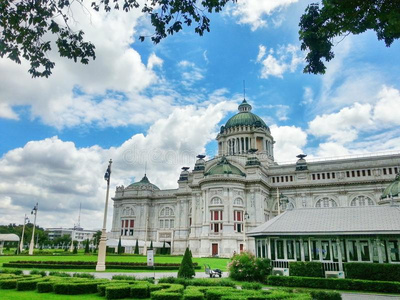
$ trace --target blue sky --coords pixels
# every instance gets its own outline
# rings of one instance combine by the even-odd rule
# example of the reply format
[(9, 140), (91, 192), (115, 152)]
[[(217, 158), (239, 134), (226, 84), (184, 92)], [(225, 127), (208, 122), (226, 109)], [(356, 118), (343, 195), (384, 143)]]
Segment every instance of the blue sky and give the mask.
[[(33, 79), (28, 76), (26, 62), (16, 65), (5, 59), (0, 59), (0, 173), (4, 180), (0, 187), (0, 208), (8, 213), (0, 216), (0, 223), (12, 222), (38, 200), (43, 211), (52, 212), (41, 220), (44, 226), (72, 226), (80, 203), (86, 216), (101, 217), (105, 186), (102, 177), (109, 158), (114, 158), (112, 186), (126, 185), (142, 177), (145, 163), (150, 180), (163, 188), (175, 188), (181, 166), (193, 166), (196, 154), (205, 153), (212, 158), (216, 149), (215, 137), (218, 130), (237, 110), (237, 106), (243, 98), (243, 80), (246, 80), (246, 98), (253, 106), (253, 112), (261, 116), (270, 127), (275, 140), (275, 158), (277, 162), (293, 161), (300, 152), (308, 153), (309, 158), (346, 156), (400, 150), (400, 122), (396, 113), (400, 108), (399, 41), (388, 48), (371, 31), (358, 36), (348, 36), (334, 47), (336, 57), (329, 63), (326, 75), (303, 74), (305, 52), (299, 51), (298, 26), (300, 17), (309, 1), (265, 1), (243, 0), (237, 5), (230, 5), (222, 13), (211, 15), (211, 32), (199, 38), (190, 27), (154, 46), (149, 40), (140, 43), (137, 36), (152, 32), (148, 21), (139, 12), (93, 13), (89, 22), (81, 10), (77, 10), (74, 17), (81, 22), (70, 25), (82, 27), (88, 39), (96, 43), (97, 59), (88, 66), (77, 65), (52, 53), (57, 67), (50, 79)], [(101, 223), (89, 218), (82, 225), (99, 228)]]

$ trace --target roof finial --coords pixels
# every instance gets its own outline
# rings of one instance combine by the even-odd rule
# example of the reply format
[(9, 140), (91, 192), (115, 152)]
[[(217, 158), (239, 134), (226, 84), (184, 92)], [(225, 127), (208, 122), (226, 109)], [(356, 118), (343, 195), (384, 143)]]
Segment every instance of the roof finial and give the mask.
[(147, 160), (145, 163), (145, 171), (144, 174), (146, 178), (147, 168)]

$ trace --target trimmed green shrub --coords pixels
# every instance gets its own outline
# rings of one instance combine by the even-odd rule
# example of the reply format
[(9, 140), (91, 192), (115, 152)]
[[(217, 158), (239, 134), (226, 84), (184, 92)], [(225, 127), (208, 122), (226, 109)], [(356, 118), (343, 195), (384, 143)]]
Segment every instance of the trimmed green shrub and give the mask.
[(134, 276), (126, 275), (114, 275), (113, 277), (112, 275), (112, 280), (125, 280), (132, 281), (136, 279)]
[(129, 288), (129, 283), (125, 281), (123, 282), (115, 282), (111, 281), (106, 283), (100, 284), (98, 284), (97, 287), (98, 294), (101, 296), (105, 296), (106, 292), (106, 288), (112, 286), (128, 286)]
[(148, 298), (150, 295), (149, 284), (147, 284), (143, 282), (144, 283), (137, 283), (131, 286), (130, 289), (130, 293), (131, 297), (142, 299), (144, 298)]
[(102, 283), (104, 283), (104, 281), (100, 282), (91, 280), (90, 281), (76, 282), (68, 282), (58, 283), (54, 284), (54, 292), (57, 294), (73, 295), (84, 294), (96, 293), (97, 291), (97, 286)]
[[(0, 269), (0, 274), (9, 274), (22, 275), (23, 273), (23, 271), (22, 270), (14, 269)], [(4, 264), (3, 265), (4, 267)]]
[(235, 284), (232, 280), (228, 279), (213, 279), (201, 278), (189, 279), (170, 277), (163, 277), (165, 278), (160, 278), (158, 282), (161, 283), (170, 283), (181, 284), (185, 286), (224, 286), (233, 287), (236, 285)]
[(38, 282), (36, 286), (38, 292), (41, 293), (49, 293), (54, 291), (53, 285), (55, 284), (55, 281), (41, 281), (43, 282)]
[(123, 286), (118, 286), (110, 285), (112, 286), (107, 286), (105, 290), (105, 295), (106, 299), (119, 299), (126, 298), (130, 296), (130, 289), (131, 287), (127, 285)]
[(71, 276), (75, 277), (84, 278), (93, 279), (96, 277), (92, 274), (88, 273), (75, 273)]
[(16, 289), (19, 291), (22, 291), (35, 290), (36, 288), (37, 283), (42, 281), (42, 279), (37, 279), (35, 280), (18, 280), (16, 285)]
[(220, 289), (210, 288), (212, 289), (207, 289), (205, 292), (205, 298), (208, 300), (220, 300), (222, 296), (224, 296), (232, 294), (233, 289), (218, 288)]
[(14, 289), (16, 288), (17, 280), (18, 279), (10, 279), (6, 280), (0, 280), (0, 288), (3, 289)]
[(289, 265), (289, 272), (290, 276), (312, 277), (318, 277), (325, 278), (324, 274), (323, 265), (321, 262), (290, 262)]
[(63, 277), (72, 277), (72, 275), (68, 273), (55, 271), (50, 271), (48, 275), (50, 276)]
[(271, 273), (271, 269), (270, 260), (266, 259), (256, 258), (253, 253), (248, 252), (244, 251), (239, 254), (234, 255), (228, 265), (229, 277), (235, 280), (244, 281), (257, 281), (261, 282), (265, 280), (267, 276)]
[(242, 289), (253, 290), (261, 290), (262, 286), (260, 283), (256, 282), (244, 282), (242, 285)]
[(183, 295), (183, 300), (204, 300), (204, 294), (200, 291), (197, 289), (185, 289)]
[(321, 291), (311, 291), (310, 294), (313, 300), (341, 300), (342, 298), (341, 294), (339, 292)]
[(156, 291), (151, 293), (151, 299), (154, 300), (181, 300), (182, 298), (182, 294), (178, 293), (165, 292), (164, 290), (159, 290), (161, 291)]
[(389, 264), (367, 263), (344, 263), (344, 267), (346, 275), (346, 278), (359, 279), (369, 280), (386, 281), (400, 281), (400, 264)]
[(267, 283), (271, 285), (278, 286), (302, 287), (309, 288), (331, 289), (346, 290), (354, 290), (375, 292), (384, 293), (400, 293), (400, 282), (379, 281), (359, 280), (355, 279), (317, 278), (306, 277), (286, 276), (269, 276), (267, 279)]
[(185, 253), (182, 260), (178, 273), (177, 277), (180, 278), (191, 278), (195, 276), (195, 273), (192, 260), (192, 256), (191, 256), (189, 248), (186, 248)]
[(47, 276), (47, 275), (46, 271), (40, 270), (32, 270), (28, 273), (31, 275), (41, 275), (42, 277)]

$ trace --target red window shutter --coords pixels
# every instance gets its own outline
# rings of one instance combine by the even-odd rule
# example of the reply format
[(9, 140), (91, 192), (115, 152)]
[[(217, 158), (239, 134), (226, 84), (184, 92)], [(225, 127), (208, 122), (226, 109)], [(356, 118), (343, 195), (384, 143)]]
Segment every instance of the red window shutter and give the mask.
[(128, 225), (128, 220), (125, 220), (125, 226), (127, 229)]
[(241, 215), (243, 214), (239, 211), (238, 212), (238, 221), (242, 221)]
[(220, 220), (223, 220), (223, 211), (220, 211)]
[(134, 220), (130, 220), (130, 228), (133, 228), (134, 226)]
[(237, 224), (235, 223), (234, 223), (234, 228), (235, 232), (237, 228)]
[(234, 211), (234, 221), (236, 221), (236, 211)]
[(214, 211), (214, 220), (219, 220), (219, 212), (218, 211)]
[(211, 220), (214, 220), (213, 215), (213, 211), (211, 211)]
[(125, 227), (124, 226), (124, 221), (122, 219), (121, 224), (121, 228)]

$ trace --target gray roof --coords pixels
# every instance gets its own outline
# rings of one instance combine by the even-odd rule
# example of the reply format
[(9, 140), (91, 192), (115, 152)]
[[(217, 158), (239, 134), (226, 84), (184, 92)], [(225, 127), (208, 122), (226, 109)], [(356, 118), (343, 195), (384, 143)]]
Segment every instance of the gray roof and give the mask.
[(262, 236), (295, 235), (333, 235), (340, 234), (344, 235), (363, 234), (400, 234), (400, 208), (392, 206), (368, 206), (364, 207), (345, 207), (323, 208), (304, 208), (289, 210), (263, 224), (252, 230), (247, 234), (250, 236)]
[(19, 241), (19, 237), (15, 234), (0, 234), (0, 241)]

